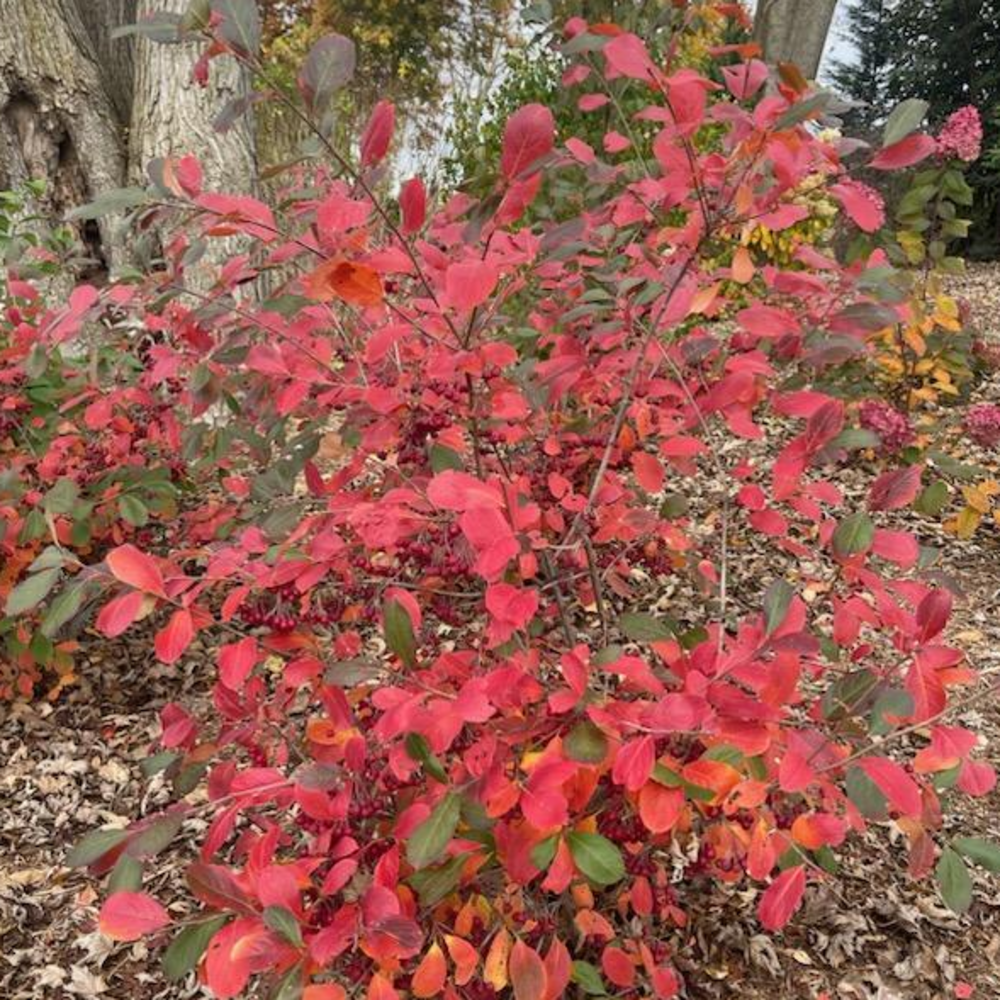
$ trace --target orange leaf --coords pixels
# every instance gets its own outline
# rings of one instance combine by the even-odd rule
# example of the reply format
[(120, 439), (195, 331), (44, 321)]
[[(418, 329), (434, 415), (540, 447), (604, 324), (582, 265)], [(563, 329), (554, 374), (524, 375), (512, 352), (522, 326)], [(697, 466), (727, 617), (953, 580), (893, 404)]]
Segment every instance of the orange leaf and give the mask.
[(456, 967), (454, 981), (456, 985), (463, 986), (471, 979), (478, 965), (479, 957), (477, 950), (463, 938), (451, 935), (445, 935), (445, 942), (449, 955)]
[(347, 994), (342, 986), (335, 984), (315, 984), (306, 987), (302, 996), (302, 1000), (346, 1000)]
[(672, 829), (677, 822), (684, 807), (685, 797), (682, 789), (666, 787), (653, 780), (648, 780), (639, 793), (639, 815), (647, 829), (656, 834), (664, 833)]
[(755, 267), (749, 251), (746, 247), (739, 246), (734, 255), (731, 268), (733, 280), (740, 284), (747, 284), (753, 279), (755, 272)]
[(384, 296), (381, 279), (376, 271), (369, 266), (338, 258), (322, 264), (305, 279), (306, 292), (309, 297), (321, 301), (328, 301), (338, 298), (353, 305), (364, 306), (376, 305), (382, 301)]
[(508, 961), (511, 949), (511, 937), (506, 928), (501, 928), (495, 937), (486, 956), (483, 978), (488, 983), (498, 992), (504, 989), (509, 982), (508, 973)]
[(447, 967), (443, 952), (439, 944), (434, 943), (428, 950), (413, 975), (411, 983), (411, 990), (414, 997), (421, 998), (429, 998), (435, 996), (443, 990), (447, 975)]
[(557, 938), (553, 938), (545, 957), (544, 962), (547, 979), (547, 987), (544, 1000), (559, 1000), (564, 994), (571, 978), (571, 960), (567, 947)]
[(154, 559), (130, 544), (126, 544), (112, 550), (106, 555), (106, 562), (111, 573), (117, 580), (134, 588), (163, 598), (167, 597), (163, 576)]
[(391, 981), (385, 977), (382, 973), (376, 973), (370, 980), (366, 996), (367, 1000), (399, 1000), (399, 994), (392, 985)]
[(510, 958), (509, 969), (515, 1000), (545, 1000), (548, 984), (546, 969), (542, 959), (536, 951), (519, 939), (514, 946)]
[(611, 946), (605, 949), (601, 957), (602, 968), (606, 977), (615, 985), (627, 990), (633, 986), (635, 979), (635, 969), (631, 958), (623, 949)]

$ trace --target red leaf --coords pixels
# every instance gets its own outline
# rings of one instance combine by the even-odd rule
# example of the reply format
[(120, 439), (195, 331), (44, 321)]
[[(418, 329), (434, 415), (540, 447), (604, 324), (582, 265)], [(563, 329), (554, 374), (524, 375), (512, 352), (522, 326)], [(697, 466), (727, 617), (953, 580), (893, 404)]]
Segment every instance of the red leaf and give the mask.
[(883, 149), (872, 159), (869, 166), (875, 169), (888, 171), (902, 169), (917, 164), (937, 150), (937, 142), (928, 135), (918, 133), (910, 135), (896, 143)]
[(766, 64), (758, 59), (752, 59), (745, 63), (723, 67), (722, 72), (725, 83), (731, 94), (738, 100), (745, 100), (753, 96), (765, 82), (769, 72)]
[(509, 960), (509, 974), (513, 989), (515, 1000), (544, 1000), (547, 992), (547, 973), (543, 961), (536, 951), (519, 939), (514, 945)]
[(361, 139), (360, 152), (361, 167), (367, 167), (378, 164), (387, 154), (395, 126), (395, 107), (389, 100), (380, 100), (374, 108)]
[(920, 490), (922, 469), (917, 464), (899, 469), (884, 472), (876, 479), (871, 488), (868, 503), (870, 510), (894, 510), (908, 506), (917, 496)]
[(143, 553), (131, 544), (126, 544), (112, 550), (107, 554), (106, 561), (111, 574), (118, 580), (138, 590), (164, 598), (167, 596), (163, 577), (158, 566), (153, 558)]
[(154, 641), (155, 651), (158, 659), (165, 664), (171, 664), (177, 661), (186, 649), (194, 637), (195, 631), (191, 612), (187, 609), (177, 609), (171, 617), (166, 626), (157, 632)]
[(618, 752), (613, 766), (612, 777), (615, 783), (624, 785), (628, 791), (637, 791), (644, 785), (651, 775), (655, 761), (655, 741), (651, 736), (646, 735), (622, 745)]
[(916, 610), (916, 622), (919, 630), (918, 639), (924, 643), (940, 633), (946, 625), (951, 612), (952, 604), (952, 598), (950, 592), (942, 588), (937, 588), (926, 595), (921, 601)]
[(894, 808), (904, 816), (919, 817), (922, 811), (922, 799), (919, 787), (902, 766), (884, 757), (867, 757), (858, 761), (858, 765), (886, 797)]
[(879, 557), (893, 562), (905, 568), (915, 565), (919, 558), (919, 544), (914, 536), (908, 532), (877, 529), (874, 534), (872, 546), (872, 552)]
[(768, 931), (778, 931), (786, 925), (801, 904), (806, 884), (806, 872), (802, 865), (784, 871), (774, 880), (764, 893), (759, 904), (758, 914), (762, 924)]
[(169, 923), (169, 916), (161, 904), (145, 893), (133, 892), (117, 892), (108, 898), (101, 908), (98, 920), (98, 925), (100, 932), (115, 941), (134, 941), (146, 934), (154, 932)]
[(571, 978), (571, 960), (567, 947), (558, 938), (554, 937), (544, 958), (544, 962), (547, 979), (547, 988), (543, 1000), (559, 1000), (564, 994)]
[(656, 69), (644, 42), (636, 34), (625, 33), (617, 36), (609, 41), (602, 50), (606, 61), (609, 78), (623, 76), (648, 82), (654, 78)]
[(448, 267), (445, 278), (447, 304), (459, 311), (468, 311), (486, 302), (496, 287), (499, 277), (496, 267), (486, 262), (477, 261), (465, 263), (454, 264)]
[(418, 177), (414, 177), (402, 185), (399, 199), (402, 221), (401, 230), (407, 236), (420, 230), (424, 224), (426, 216), (426, 192), (422, 180)]
[(510, 180), (551, 152), (554, 146), (555, 122), (552, 113), (546, 106), (536, 103), (526, 105), (514, 113), (508, 120), (504, 131), (501, 169), (505, 179)]
[(884, 206), (876, 199), (874, 193), (859, 185), (851, 183), (830, 185), (829, 192), (836, 198), (852, 221), (863, 231), (869, 233), (877, 231), (885, 222)]
[(637, 452), (633, 453), (631, 461), (637, 480), (644, 490), (651, 493), (657, 493), (662, 490), (664, 482), (664, 470), (658, 459), (647, 452)]
[(614, 946), (610, 946), (604, 949), (601, 958), (602, 969), (609, 982), (622, 989), (631, 989), (635, 981), (635, 967), (629, 955), (621, 948)]
[(247, 637), (239, 641), (223, 646), (219, 651), (218, 658), (220, 679), (224, 686), (231, 690), (238, 691), (242, 690), (243, 685), (259, 659), (259, 654), (257, 642), (253, 637)]
[(102, 608), (96, 620), (96, 627), (101, 633), (110, 638), (114, 638), (124, 633), (137, 618), (142, 610), (146, 599), (145, 595), (141, 591), (132, 590), (118, 596), (111, 601)]

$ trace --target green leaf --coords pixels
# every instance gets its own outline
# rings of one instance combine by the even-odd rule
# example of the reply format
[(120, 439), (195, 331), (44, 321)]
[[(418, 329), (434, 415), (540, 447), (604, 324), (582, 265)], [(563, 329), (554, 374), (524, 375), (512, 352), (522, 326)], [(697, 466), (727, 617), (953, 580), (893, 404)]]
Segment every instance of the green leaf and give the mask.
[(970, 837), (957, 837), (952, 842), (952, 847), (962, 855), (974, 863), (993, 873), (1000, 873), (1000, 845), (980, 838)]
[(409, 668), (414, 668), (417, 662), (416, 655), (416, 643), (411, 620), (407, 611), (398, 601), (390, 600), (385, 605), (383, 611), (384, 630), (386, 642), (390, 650)]
[(587, 995), (606, 996), (607, 992), (600, 972), (593, 964), (580, 960), (574, 960), (571, 966), (571, 978)]
[(299, 921), (289, 909), (280, 905), (272, 905), (264, 908), (263, 913), (263, 920), (266, 926), (273, 930), (295, 947), (302, 947), (303, 943)]
[(683, 789), (687, 798), (697, 801), (710, 801), (715, 798), (716, 793), (710, 789), (695, 785), (683, 778), (680, 774), (661, 764), (656, 763), (651, 778), (666, 787)]
[(449, 792), (435, 807), (428, 818), (415, 829), (406, 845), (407, 858), (412, 866), (417, 869), (423, 868), (437, 860), (444, 852), (455, 833), (461, 812), (461, 801), (459, 796)]
[(847, 450), (856, 450), (868, 448), (876, 448), (881, 441), (874, 432), (864, 428), (846, 428), (829, 444), (832, 449), (841, 448)]
[(10, 592), (5, 607), (5, 613), (13, 617), (24, 613), (34, 608), (44, 599), (57, 583), (61, 575), (61, 569), (53, 568), (35, 574), (27, 578)]
[(566, 840), (574, 862), (583, 875), (598, 886), (605, 886), (613, 884), (623, 879), (626, 873), (623, 858), (617, 846), (612, 842), (599, 834), (578, 832), (572, 832), (567, 835)]
[(45, 637), (51, 639), (58, 633), (60, 629), (78, 613), (83, 602), (88, 586), (87, 581), (77, 581), (64, 588), (54, 599), (49, 606), (42, 620), (40, 630)]
[(120, 26), (113, 29), (110, 34), (111, 38), (115, 40), (135, 35), (146, 38), (150, 41), (161, 44), (175, 44), (182, 41), (181, 28), (182, 18), (180, 14), (165, 12), (153, 12), (136, 23)]
[(886, 720), (885, 715), (901, 717), (909, 717), (914, 711), (914, 702), (912, 696), (907, 692), (901, 689), (890, 689), (881, 694), (876, 701), (872, 709), (870, 731), (871, 735), (882, 735), (888, 733), (894, 728), (894, 724)]
[(903, 101), (896, 106), (890, 114), (886, 122), (883, 133), (883, 148), (890, 146), (904, 139), (918, 128), (926, 116), (929, 106), (929, 102), (915, 98), (911, 98)]
[(195, 968), (214, 934), (223, 927), (229, 918), (225, 914), (185, 927), (174, 939), (164, 954), (163, 963), (164, 974), (168, 980), (175, 981), (182, 979)]
[(636, 642), (654, 642), (667, 640), (673, 637), (674, 631), (667, 622), (649, 614), (637, 613), (626, 613), (619, 618), (619, 626), (624, 635), (629, 639)]
[(769, 587), (765, 595), (763, 605), (765, 620), (766, 635), (770, 636), (779, 628), (784, 621), (794, 595), (793, 587), (782, 579), (777, 579)]
[(46, 512), (52, 514), (70, 514), (79, 496), (79, 488), (76, 482), (67, 477), (61, 477), (47, 492), (44, 499), (43, 506)]
[(530, 854), (531, 862), (535, 867), (541, 871), (547, 871), (555, 856), (558, 846), (560, 838), (558, 834), (555, 834), (546, 838), (535, 845)]
[(914, 509), (919, 512), (934, 517), (939, 516), (949, 502), (949, 491), (946, 483), (942, 480), (936, 480), (923, 489), (914, 504)]
[(837, 722), (857, 714), (863, 708), (878, 686), (880, 680), (871, 670), (861, 669), (842, 676), (824, 693), (821, 704), (825, 721)]
[(945, 846), (935, 870), (935, 874), (943, 899), (952, 911), (960, 914), (968, 910), (972, 901), (972, 881), (965, 863), (957, 852)]
[(127, 830), (121, 829), (104, 829), (89, 832), (69, 853), (66, 860), (67, 867), (85, 867), (91, 865), (128, 838), (129, 834)]
[(700, 759), (725, 763), (733, 767), (737, 767), (741, 765), (744, 759), (744, 753), (733, 745), (725, 744), (720, 744), (710, 748), (702, 755)]
[(449, 895), (458, 887), (461, 875), (467, 856), (459, 854), (438, 866), (425, 868), (412, 874), (407, 881), (417, 893), (422, 906), (427, 907), (434, 906)]
[(217, 30), (223, 39), (235, 48), (250, 56), (256, 56), (260, 45), (262, 29), (262, 23), (256, 0), (212, 0), (212, 8), (223, 18)]
[(845, 789), (849, 799), (867, 819), (882, 820), (888, 817), (887, 800), (885, 796), (869, 777), (858, 767), (848, 767), (845, 779)]
[(843, 519), (836, 528), (833, 537), (833, 548), (835, 553), (840, 556), (847, 556), (867, 552), (871, 547), (874, 537), (874, 525), (869, 516), (863, 512), (856, 512)]
[(461, 471), (464, 467), (459, 453), (436, 442), (430, 449), (430, 463), (432, 471), (437, 474), (447, 470)]
[(566, 755), (569, 759), (584, 763), (596, 764), (602, 762), (606, 757), (608, 746), (608, 740), (599, 727), (589, 720), (583, 720), (573, 727), (563, 741), (563, 748)]
[(142, 867), (139, 861), (127, 854), (122, 854), (112, 870), (108, 885), (109, 893), (124, 891), (135, 892), (140, 891), (142, 884)]
[(149, 522), (149, 512), (145, 505), (137, 498), (128, 493), (119, 498), (118, 507), (119, 513), (123, 520), (135, 527), (143, 527)]
[(102, 193), (94, 201), (78, 207), (67, 213), (66, 218), (70, 221), (83, 221), (99, 219), (108, 215), (120, 213), (144, 204), (150, 199), (145, 189), (137, 187), (115, 189)]
[(126, 850), (129, 855), (137, 858), (154, 856), (162, 851), (173, 841), (180, 829), (183, 822), (183, 814), (179, 812), (167, 813), (159, 817), (142, 830), (133, 832), (132, 838)]
[(426, 772), (437, 781), (445, 784), (448, 780), (448, 775), (439, 759), (433, 754), (427, 741), (421, 734), (413, 732), (407, 735), (405, 741), (405, 748), (410, 758), (422, 764)]

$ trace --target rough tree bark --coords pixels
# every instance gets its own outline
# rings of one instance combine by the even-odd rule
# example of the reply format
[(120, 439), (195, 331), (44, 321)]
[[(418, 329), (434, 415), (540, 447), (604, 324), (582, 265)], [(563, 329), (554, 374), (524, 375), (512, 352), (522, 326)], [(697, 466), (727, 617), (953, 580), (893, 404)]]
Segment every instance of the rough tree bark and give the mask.
[[(232, 60), (222, 58), (212, 63), (209, 87), (200, 89), (190, 78), (198, 53), (196, 45), (158, 45), (143, 39), (112, 39), (112, 30), (152, 11), (184, 12), (189, 0), (0, 0), (0, 190), (33, 179), (45, 179), (47, 190), (43, 207), (54, 219), (108, 189), (144, 181), (146, 164), (154, 157), (194, 153), (203, 163), (206, 187), (247, 192), (253, 189), (256, 172), (253, 122), (246, 116), (223, 136), (213, 131), (212, 120), (223, 104), (248, 86), (246, 76)], [(81, 226), (81, 234), (91, 253), (106, 268), (122, 262), (124, 247), (111, 221)], [(205, 259), (215, 263), (227, 248), (217, 247)]]
[(794, 62), (808, 79), (816, 77), (838, 0), (758, 0), (754, 23), (754, 36), (762, 47), (765, 59), (771, 62)]
[[(125, 175), (126, 161), (125, 137), (114, 106), (105, 87), (97, 54), (74, 0), (0, 0), (0, 159), (0, 188), (10, 188), (30, 179), (45, 179), (47, 187), (43, 207), (54, 219), (103, 190), (121, 185)], [(81, 234), (93, 258), (107, 262), (111, 253), (112, 233), (110, 224), (86, 226)]]

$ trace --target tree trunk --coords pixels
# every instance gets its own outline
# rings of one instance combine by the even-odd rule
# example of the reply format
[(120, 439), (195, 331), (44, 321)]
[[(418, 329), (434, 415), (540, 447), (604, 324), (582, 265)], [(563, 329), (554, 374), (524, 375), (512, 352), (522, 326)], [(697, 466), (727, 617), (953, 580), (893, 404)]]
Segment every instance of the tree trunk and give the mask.
[(808, 79), (816, 78), (836, 6), (838, 0), (758, 0), (754, 24), (754, 36), (763, 49), (764, 58), (771, 63), (788, 62), (796, 64)]
[[(15, 186), (33, 178), (46, 181), (42, 209), (58, 220), (71, 208), (89, 200), (99, 192), (122, 185), (126, 174), (125, 140), (114, 105), (105, 86), (95, 48), (73, 0), (0, 0), (0, 159), (0, 189)], [(101, 271), (110, 264), (114, 242), (113, 224), (109, 222), (83, 224), (79, 233)]]
[[(177, 157), (192, 153), (202, 163), (205, 189), (248, 194), (255, 192), (257, 175), (254, 132), (251, 114), (244, 115), (225, 133), (216, 132), (212, 122), (227, 101), (248, 93), (249, 83), (245, 70), (231, 57), (222, 57), (211, 62), (209, 86), (202, 88), (192, 80), (192, 73), (202, 47), (196, 44), (161, 45), (139, 37), (136, 44), (129, 173), (132, 183), (143, 183), (147, 163), (157, 157)], [(203, 287), (213, 268), (234, 253), (234, 241), (213, 240), (194, 272), (188, 274), (192, 284)], [(181, 14), (188, 8), (188, 0), (139, 0), (139, 17), (156, 10)]]

